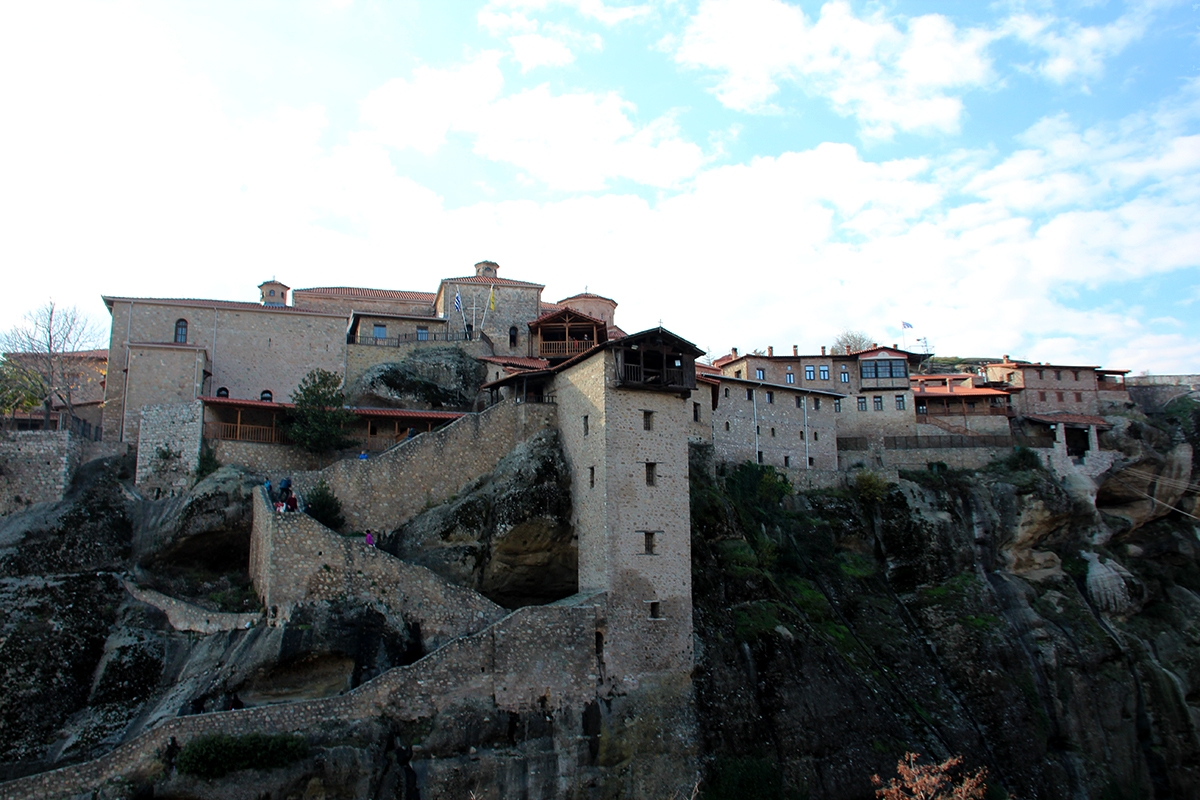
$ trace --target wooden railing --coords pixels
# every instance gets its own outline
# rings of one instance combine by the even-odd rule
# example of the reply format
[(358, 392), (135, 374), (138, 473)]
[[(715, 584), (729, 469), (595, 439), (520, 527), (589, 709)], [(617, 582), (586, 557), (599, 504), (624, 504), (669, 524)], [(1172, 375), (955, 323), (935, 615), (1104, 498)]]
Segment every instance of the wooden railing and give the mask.
[(916, 412), (919, 422), (923, 421), (919, 417), (926, 416), (999, 416), (1013, 417), (1015, 413), (1011, 407), (976, 406), (975, 408), (963, 407), (950, 407), (930, 405), (923, 408), (919, 405)]
[(884, 447), (889, 450), (920, 449), (972, 448), (986, 447), (1007, 448), (1013, 445), (1013, 437), (1006, 435), (962, 435), (953, 434), (936, 436), (884, 436)]
[(211, 439), (277, 444), (287, 444), (286, 439), (281, 429), (275, 427), (216, 422), (205, 422), (204, 427), (204, 438)]
[(545, 358), (558, 358), (575, 356), (588, 351), (596, 346), (596, 342), (588, 340), (571, 340), (569, 341), (540, 341), (538, 350), (539, 356)]
[(684, 370), (680, 368), (647, 369), (640, 365), (624, 364), (623, 381), (631, 383), (640, 383), (649, 385), (670, 386), (685, 386), (684, 379)]

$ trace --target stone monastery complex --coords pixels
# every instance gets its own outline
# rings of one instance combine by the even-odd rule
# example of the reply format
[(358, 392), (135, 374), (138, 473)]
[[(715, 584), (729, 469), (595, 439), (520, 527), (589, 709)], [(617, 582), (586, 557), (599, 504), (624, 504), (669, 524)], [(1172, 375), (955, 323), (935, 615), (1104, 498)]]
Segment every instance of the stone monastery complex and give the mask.
[[(463, 680), (500, 708), (544, 705), (583, 708), (598, 697), (661, 691), (687, 697), (693, 658), (689, 505), (690, 445), (708, 445), (715, 468), (749, 462), (772, 466), (801, 488), (841, 486), (850, 472), (865, 467), (884, 474), (936, 464), (976, 468), (1021, 444), (1035, 449), (1052, 469), (1094, 478), (1114, 460), (1099, 444), (1104, 410), (1129, 403), (1124, 371), (1003, 359), (976, 365), (973, 372), (938, 374), (923, 369), (929, 356), (882, 344), (854, 353), (734, 350), (706, 364), (692, 343), (662, 327), (626, 334), (615, 321), (616, 301), (588, 293), (546, 303), (542, 285), (500, 277), (497, 263), (483, 261), (466, 277), (443, 279), (434, 292), (332, 287), (293, 289), (274, 279), (260, 284), (260, 303), (188, 299), (104, 297), (112, 318), (107, 376), (96, 420), (104, 446), (137, 448), (137, 487), (149, 497), (178, 493), (190, 487), (202, 448), (275, 481), (289, 475), (301, 494), (323, 479), (341, 499), (350, 530), (394, 530), (425, 508), (451, 498), (465, 483), (487, 474), (518, 444), (546, 430), (556, 431), (568, 466), (578, 569), (576, 593), (550, 605), (505, 611), (474, 592), (449, 585), (429, 571), (330, 532), (305, 515), (277, 515), (263, 497), (256, 500), (250, 570), (269, 625), (284, 625), (298, 604), (353, 595), (420, 626), (431, 654), (415, 664), (393, 670), (344, 696), (283, 715), (271, 706), (170, 721), (84, 768), (89, 780), (120, 774), (186, 728), (293, 729), (316, 715), (375, 713), (384, 705), (401, 718), (452, 702)], [(342, 375), (361, 444), (330, 465), (288, 445), (280, 422), (300, 381), (315, 367)], [(675, 757), (695, 744), (673, 742)]]

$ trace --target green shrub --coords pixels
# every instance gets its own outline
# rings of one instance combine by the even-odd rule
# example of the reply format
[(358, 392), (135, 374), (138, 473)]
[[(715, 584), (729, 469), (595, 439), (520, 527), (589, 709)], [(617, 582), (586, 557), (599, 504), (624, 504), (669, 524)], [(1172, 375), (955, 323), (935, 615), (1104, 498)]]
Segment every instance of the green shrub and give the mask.
[(332, 490), (324, 480), (320, 480), (308, 494), (306, 499), (307, 503), (305, 510), (308, 514), (322, 524), (331, 529), (336, 530), (341, 528), (345, 522), (340, 501)]
[(866, 505), (876, 505), (887, 495), (888, 487), (887, 481), (880, 475), (870, 470), (863, 469), (855, 473), (852, 489), (855, 496), (860, 502)]
[(196, 469), (196, 476), (197, 480), (201, 480), (219, 469), (221, 465), (215, 455), (214, 451), (208, 446), (204, 445), (201, 450)]
[(302, 736), (253, 734), (237, 736), (222, 734), (209, 734), (192, 739), (181, 750), (176, 760), (177, 769), (182, 773), (203, 778), (219, 778), (231, 772), (246, 769), (276, 769), (308, 756), (308, 743)]
[(1024, 471), (1037, 470), (1042, 468), (1042, 463), (1036, 452), (1027, 447), (1019, 446), (1005, 459), (1005, 466), (1012, 471)]

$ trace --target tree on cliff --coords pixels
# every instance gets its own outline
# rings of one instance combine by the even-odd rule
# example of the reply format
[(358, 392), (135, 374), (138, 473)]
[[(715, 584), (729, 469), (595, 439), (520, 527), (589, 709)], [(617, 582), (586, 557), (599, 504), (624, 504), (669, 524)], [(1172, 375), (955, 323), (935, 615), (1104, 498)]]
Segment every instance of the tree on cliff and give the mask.
[(324, 454), (350, 445), (354, 442), (345, 435), (344, 427), (355, 419), (354, 414), (345, 408), (340, 375), (318, 368), (309, 372), (291, 396), (295, 407), (287, 416), (283, 424), (285, 432), (292, 443), (314, 453)]
[(24, 320), (0, 337), (0, 349), (4, 354), (4, 369), (0, 371), (1, 390), (7, 411), (15, 411), (14, 405), (41, 405), (44, 412), (44, 425), (48, 428), (54, 406), (63, 408), (74, 418), (74, 404), (82, 391), (91, 384), (98, 386), (105, 376), (95, 365), (94, 359), (81, 358), (79, 353), (98, 347), (103, 337), (95, 324), (74, 307), (60, 307), (50, 300), (44, 305), (26, 313)]
[(981, 768), (972, 773), (962, 774), (961, 779), (955, 780), (955, 774), (960, 771), (962, 756), (955, 756), (939, 764), (921, 766), (917, 762), (921, 755), (909, 752), (897, 765), (899, 780), (893, 777), (886, 787), (878, 775), (872, 775), (872, 783), (877, 787), (876, 796), (884, 800), (984, 800), (988, 788), (984, 781), (987, 772), (986, 768)]
[(845, 329), (837, 336), (831, 349), (831, 355), (846, 355), (870, 348), (874, 342), (870, 335), (861, 331)]

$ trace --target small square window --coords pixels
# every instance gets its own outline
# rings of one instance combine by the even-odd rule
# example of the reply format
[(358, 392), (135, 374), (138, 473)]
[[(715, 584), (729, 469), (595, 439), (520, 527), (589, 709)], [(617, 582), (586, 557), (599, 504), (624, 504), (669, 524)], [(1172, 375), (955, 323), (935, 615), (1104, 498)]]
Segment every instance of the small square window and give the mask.
[(754, 390), (751, 388), (746, 388), (746, 400), (754, 400)]
[(1061, 381), (1062, 379), (1062, 374), (1061, 370), (1056, 370), (1054, 374), (1055, 376), (1055, 380), (1057, 381)]
[(905, 410), (906, 406), (906, 399), (904, 395), (896, 395), (895, 398), (896, 409), (901, 411)]
[(765, 376), (765, 373), (763, 369), (760, 368), (755, 370), (757, 380), (764, 380)]
[(1045, 379), (1044, 378), (1044, 370), (1037, 370), (1037, 376), (1039, 380)]
[(1078, 392), (1074, 392), (1074, 397), (1076, 402), (1082, 402), (1082, 393)]
[(646, 486), (655, 486), (657, 477), (656, 472), (657, 463), (653, 462), (647, 462), (645, 465), (645, 470)]
[(386, 325), (380, 324), (373, 324), (373, 338), (387, 338), (387, 332)]
[(835, 413), (840, 413), (842, 409), (841, 407), (842, 403), (841, 398), (835, 398), (833, 401), (833, 409)]
[(701, 421), (701, 407), (699, 403), (693, 403), (693, 419), (696, 423)]
[(813, 407), (814, 411), (819, 411), (821, 404), (821, 399), (818, 397), (813, 398)]
[(867, 398), (863, 396), (857, 397), (857, 407), (859, 411), (867, 411)]
[(843, 366), (843, 370), (840, 374), (840, 383), (849, 383), (850, 378), (849, 374)]
[(724, 397), (728, 398), (730, 395), (730, 391), (728, 387), (727, 387), (725, 388), (724, 389)]
[(731, 422), (727, 421), (724, 424), (724, 428), (726, 431), (730, 431), (731, 427), (730, 423)]
[(1079, 371), (1073, 371), (1073, 380), (1077, 381), (1080, 379), (1079, 376), (1080, 375)]
[(1063, 402), (1065, 398), (1064, 397), (1064, 393), (1062, 392), (1056, 392), (1056, 398), (1058, 402)]
[(650, 619), (662, 619), (661, 603), (657, 601), (653, 601), (649, 603), (650, 611)]
[(799, 395), (795, 395), (795, 404), (796, 408), (803, 408), (803, 398)]
[(772, 391), (768, 391), (765, 393), (766, 397), (766, 402), (769, 404), (773, 404), (774, 392)]
[(429, 331), (427, 327), (417, 327), (416, 332), (416, 339), (419, 341), (425, 341), (429, 340)]
[(735, 370), (735, 374), (734, 377), (738, 379), (742, 378), (742, 374), (741, 370)]
[(643, 430), (648, 431), (653, 430), (653, 411), (643, 411)]
[(1048, 398), (1045, 391), (1039, 391), (1038, 394), (1038, 398), (1040, 401), (1044, 401)]
[(790, 467), (790, 456), (785, 455), (783, 461), (783, 466), (786, 468)]
[(794, 373), (788, 372), (785, 376), (785, 382), (788, 384), (795, 384), (795, 377)]
[(763, 452), (758, 450), (757, 455), (757, 462), (760, 464), (764, 463)]
[(812, 365), (806, 365), (804, 369), (805, 369), (805, 380), (815, 380), (815, 367)]
[(583, 436), (589, 436), (589, 416), (585, 414), (582, 418), (582, 422)]
[(880, 396), (873, 396), (873, 407), (875, 411), (882, 411), (884, 406), (883, 402), (883, 398)]
[(809, 457), (808, 460), (808, 464), (810, 467), (815, 465), (815, 460), (813, 457)]
[(830, 376), (830, 371), (828, 365), (822, 365), (819, 367), (820, 375), (820, 379), (825, 381), (829, 380)]
[(655, 539), (656, 533), (651, 531), (644, 531), (644, 554), (649, 555), (654, 555), (656, 552), (656, 543)]

